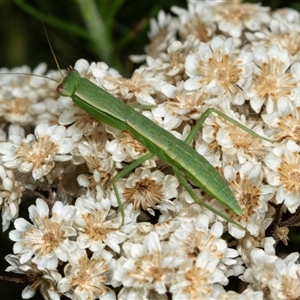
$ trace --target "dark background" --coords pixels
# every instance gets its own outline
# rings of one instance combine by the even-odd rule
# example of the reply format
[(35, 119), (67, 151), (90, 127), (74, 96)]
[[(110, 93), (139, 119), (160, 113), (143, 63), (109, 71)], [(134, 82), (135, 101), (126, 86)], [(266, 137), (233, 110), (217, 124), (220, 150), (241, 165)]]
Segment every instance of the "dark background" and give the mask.
[[(156, 18), (158, 12), (161, 8), (168, 12), (170, 7), (174, 5), (186, 7), (186, 0), (126, 0), (122, 1), (116, 0), (99, 0), (94, 2), (98, 12), (103, 16), (103, 22), (106, 28), (104, 34), (107, 38), (98, 37), (99, 44), (92, 41), (77, 0), (31, 0), (18, 1), (9, 0), (0, 2), (0, 67), (6, 67), (10, 68), (23, 65), (27, 65), (33, 68), (41, 62), (46, 62), (50, 69), (57, 69), (47, 41), (41, 20), (45, 24), (50, 41), (61, 68), (66, 69), (69, 65), (73, 65), (78, 58), (84, 58), (90, 61), (105, 61), (108, 65), (117, 69), (125, 76), (130, 76), (136, 66), (128, 60), (128, 54), (141, 54), (148, 40), (147, 36), (150, 18)], [(25, 285), (1, 281), (0, 286), (0, 300), (21, 299), (21, 292)], [(8, 238), (8, 230), (0, 236), (0, 275), (15, 276), (15, 274), (3, 271), (8, 265), (4, 259), (5, 255), (12, 254), (12, 243)], [(300, 5), (298, 1), (278, 1), (260, 1), (265, 6), (269, 6), (273, 9), (284, 7), (290, 7), (299, 10)], [(19, 209), (26, 215), (28, 205)], [(39, 293), (33, 299), (43, 299)], [(107, 52), (101, 50), (103, 45), (107, 46)], [(81, 3), (89, 3), (93, 0), (81, 1)], [(293, 239), (296, 243), (296, 231)], [(289, 245), (289, 254), (293, 245)]]

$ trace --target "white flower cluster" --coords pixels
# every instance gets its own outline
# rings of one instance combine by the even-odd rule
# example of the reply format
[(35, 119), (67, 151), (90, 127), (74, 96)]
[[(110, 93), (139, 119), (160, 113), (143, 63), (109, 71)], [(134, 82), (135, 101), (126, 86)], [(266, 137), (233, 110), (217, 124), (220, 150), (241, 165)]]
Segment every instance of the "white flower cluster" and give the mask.
[[(243, 211), (240, 217), (193, 185), (194, 192), (216, 210), (225, 214), (245, 228), (245, 231), (194, 202), (173, 173), (171, 167), (153, 156), (126, 175), (123, 169), (148, 153), (148, 148), (130, 135), (100, 122), (75, 105), (71, 98), (57, 95), (55, 82), (61, 80), (59, 71), (46, 73), (54, 81), (36, 76), (18, 74), (31, 72), (28, 68), (0, 69), (0, 113), (2, 120), (0, 131), (0, 203), (3, 231), (7, 230), (13, 221), (15, 229), (9, 232), (10, 239), (14, 241), (13, 254), (6, 256), (9, 266), (6, 271), (22, 274), (31, 283), (23, 290), (22, 297), (27, 300), (39, 290), (44, 298), (56, 300), (65, 297), (72, 299), (234, 299), (300, 299), (300, 267), (297, 261), (299, 254), (294, 252), (283, 259), (276, 256), (276, 246), (279, 240), (288, 245), (288, 227), (300, 225), (300, 66), (300, 13), (286, 8), (273, 12), (257, 4), (213, 1), (190, 1), (187, 9), (172, 7), (173, 16), (161, 11), (157, 20), (151, 20), (150, 42), (145, 48), (145, 55), (132, 56), (132, 60), (144, 63), (129, 78), (125, 78), (102, 62), (90, 64), (81, 58), (74, 67), (81, 75), (127, 104), (136, 106), (139, 112), (181, 140), (187, 137), (204, 111), (212, 107), (251, 130), (250, 133), (216, 114), (210, 114), (191, 144), (197, 152), (205, 157), (225, 179)], [(28, 207), (28, 218), (19, 218), (19, 205)], [(45, 74), (45, 66), (41, 64), (32, 72), (37, 75)], [(243, 283), (229, 291), (226, 285), (233, 282)], [(116, 188), (123, 204), (120, 208), (116, 195)], [(113, 188), (115, 176), (121, 177)]]

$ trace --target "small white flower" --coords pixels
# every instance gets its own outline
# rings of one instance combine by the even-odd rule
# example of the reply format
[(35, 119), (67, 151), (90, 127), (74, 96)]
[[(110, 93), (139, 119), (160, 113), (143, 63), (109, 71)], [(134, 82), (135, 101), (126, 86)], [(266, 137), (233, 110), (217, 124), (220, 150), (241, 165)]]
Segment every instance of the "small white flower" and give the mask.
[(49, 270), (47, 269), (43, 270), (39, 270), (34, 262), (29, 262), (25, 264), (20, 264), (20, 257), (15, 255), (7, 255), (5, 258), (8, 263), (10, 263), (10, 266), (6, 268), (6, 272), (12, 272), (20, 274), (25, 274), (30, 282), (30, 285), (26, 286), (22, 293), (22, 298), (27, 299), (31, 298), (35, 295), (38, 288), (42, 295), (45, 299), (60, 300), (60, 294), (57, 288), (57, 284), (62, 277), (60, 273), (55, 270)]
[(168, 256), (165, 247), (161, 245), (158, 236), (155, 232), (150, 232), (145, 238), (143, 244), (124, 243), (123, 248), (124, 252), (124, 256), (119, 259), (117, 263), (118, 265), (114, 275), (114, 279), (122, 283), (125, 288), (128, 287), (132, 289), (136, 289), (136, 295), (141, 294), (147, 296), (150, 291), (153, 290), (160, 294), (166, 293), (167, 289), (167, 285), (171, 283), (173, 276), (173, 270), (172, 263), (174, 258)]
[[(145, 51), (149, 57), (155, 58), (160, 56), (168, 47), (172, 41), (176, 40), (176, 28), (177, 30), (176, 24), (178, 23), (176, 19), (171, 16), (171, 14), (167, 14), (162, 10), (158, 11), (158, 16), (157, 20), (153, 18), (150, 19), (150, 30), (148, 34), (150, 41), (150, 43), (145, 47)], [(142, 59), (146, 58), (143, 55), (141, 58)]]
[(215, 37), (212, 41), (210, 47), (205, 43), (201, 43), (197, 51), (187, 56), (185, 65), (186, 73), (190, 78), (185, 82), (184, 86), (186, 90), (194, 90), (202, 88), (209, 93), (220, 96), (225, 95), (232, 97), (232, 101), (237, 104), (243, 104), (244, 100), (242, 96), (241, 89), (245, 89), (250, 86), (252, 79), (253, 66), (252, 63), (252, 53), (246, 52), (237, 56), (234, 52), (234, 47), (233, 40), (230, 38), (224, 41), (219, 37)]
[(267, 179), (269, 184), (277, 188), (276, 195), (276, 203), (279, 204), (283, 202), (291, 213), (294, 213), (300, 204), (300, 183), (299, 179), (300, 169), (300, 147), (292, 141), (288, 141), (287, 144), (274, 148), (271, 152), (266, 155), (264, 161), (271, 171), (267, 173)]
[(134, 174), (128, 175), (130, 176), (117, 182), (117, 187), (120, 194), (121, 198), (125, 200), (125, 203), (133, 203), (134, 210), (145, 210), (154, 215), (153, 209), (159, 209), (163, 212), (169, 210), (175, 210), (174, 205), (170, 200), (178, 196), (177, 188), (179, 184), (175, 176), (169, 175), (164, 176), (163, 172), (156, 170), (152, 173), (149, 169), (141, 168), (137, 168)]
[(175, 6), (171, 7), (171, 11), (177, 15), (181, 23), (177, 25), (179, 34), (183, 40), (187, 39), (191, 36), (197, 39), (198, 41), (207, 42), (211, 40), (217, 29), (217, 25), (212, 22), (213, 14), (212, 16), (211, 4), (210, 2), (200, 1), (188, 1), (188, 8), (187, 10), (183, 8)]
[(24, 139), (18, 136), (10, 136), (10, 142), (6, 142), (0, 143), (0, 153), (2, 156), (3, 165), (8, 168), (13, 169), (17, 168), (20, 172), (25, 173), (32, 172), (33, 179), (38, 180), (49, 173), (55, 166), (55, 162), (61, 162), (68, 161), (72, 158), (69, 154), (73, 147), (73, 143), (71, 139), (66, 137), (66, 127), (54, 125), (49, 127), (47, 124), (39, 124), (35, 130), (35, 134), (30, 134)]
[(180, 226), (171, 235), (169, 239), (170, 250), (175, 251), (177, 258), (177, 262), (182, 259), (182, 263), (187, 258), (191, 259), (195, 261), (202, 251), (207, 251), (210, 258), (217, 258), (220, 265), (217, 267), (222, 270), (226, 270), (228, 266), (233, 265), (237, 262), (234, 258), (238, 256), (238, 254), (236, 250), (228, 248), (225, 241), (221, 237), (224, 230), (223, 225), (219, 222), (217, 222), (212, 225), (209, 224), (209, 217), (203, 214), (202, 214), (194, 218), (178, 218)]
[(291, 64), (290, 54), (284, 49), (280, 49), (275, 45), (270, 45), (267, 49), (261, 46), (254, 47), (253, 50), (255, 69), (254, 70), (254, 80), (252, 85), (246, 93), (250, 100), (250, 104), (253, 110), (258, 113), (265, 103), (267, 113), (270, 114), (276, 111), (278, 100), (282, 97), (289, 97), (293, 99), (300, 90), (300, 63)]
[(112, 257), (112, 254), (105, 250), (94, 252), (90, 259), (84, 251), (81, 255), (71, 260), (64, 268), (65, 277), (58, 282), (58, 288), (63, 294), (71, 299), (81, 300), (102, 299), (116, 299), (115, 292), (107, 286), (111, 284), (110, 275), (115, 269), (115, 261)]
[(21, 198), (25, 189), (25, 187), (19, 181), (15, 179), (14, 173), (10, 170), (6, 170), (3, 166), (0, 166), (0, 202), (2, 221), (2, 227), (3, 231), (7, 230), (9, 226), (11, 221), (17, 219), (19, 212), (19, 205), (21, 202)]
[[(22, 218), (17, 219), (14, 223), (16, 230), (12, 230), (9, 234), (10, 239), (16, 242), (14, 245), (14, 253), (20, 255), (20, 263), (23, 264), (31, 260), (32, 262), (36, 264), (38, 269), (43, 270), (54, 270), (57, 268), (59, 261), (67, 261), (70, 255), (75, 255), (77, 246), (76, 242), (70, 240), (69, 238), (77, 235), (75, 229), (71, 226), (76, 210), (74, 206), (66, 205), (65, 206), (60, 202), (56, 202), (52, 209), (52, 217), (49, 217), (49, 209), (46, 203), (41, 199), (36, 199), (36, 205), (29, 206), (29, 216), (33, 223), (33, 225)], [(74, 254), (71, 253), (75, 250)]]
[(245, 29), (248, 29), (252, 31), (256, 31), (260, 29), (264, 24), (268, 24), (270, 18), (268, 12), (270, 8), (268, 7), (263, 7), (259, 4), (234, 2), (220, 1), (222, 2), (217, 2), (211, 7), (213, 19), (218, 25), (219, 30), (223, 31), (233, 37), (239, 38), (242, 34)]
[(278, 110), (270, 114), (266, 114), (262, 115), (264, 122), (268, 124), (273, 129), (274, 133), (274, 139), (279, 141), (286, 140), (292, 140), (299, 144), (300, 144), (299, 124), (300, 120), (300, 95), (299, 93), (294, 101), (293, 101), (288, 98), (284, 97), (280, 98), (277, 103)]
[(89, 248), (93, 252), (100, 251), (105, 244), (119, 254), (120, 251), (119, 244), (123, 243), (127, 239), (127, 235), (119, 230), (120, 222), (117, 220), (112, 219), (106, 220), (110, 210), (110, 201), (107, 199), (102, 199), (101, 202), (96, 201), (91, 197), (82, 197), (76, 200), (75, 207), (77, 208), (77, 212), (74, 218), (74, 226), (78, 231), (78, 236), (77, 240), (78, 246), (82, 249)]
[[(255, 45), (269, 46), (271, 44), (276, 44), (279, 48), (287, 50), (293, 59), (298, 60), (298, 54), (300, 49), (298, 41), (300, 38), (300, 33), (299, 12), (291, 10), (296, 14), (287, 16), (273, 14), (273, 19), (270, 20), (268, 27), (259, 29), (261, 30), (256, 32), (252, 34), (246, 32), (246, 37)], [(290, 18), (293, 20), (286, 20), (286, 18)]]
[(298, 261), (299, 257), (299, 253), (290, 253), (285, 259), (278, 258), (275, 262), (275, 276), (270, 280), (269, 285), (270, 290), (272, 299), (296, 299), (300, 297), (300, 266)]
[(209, 256), (209, 251), (203, 250), (197, 257), (195, 263), (192, 259), (187, 259), (181, 263), (179, 270), (176, 272), (175, 279), (172, 283), (170, 290), (172, 294), (174, 299), (212, 299), (211, 295), (214, 289), (214, 284), (220, 284), (225, 285), (228, 283), (228, 279), (217, 267), (218, 262), (218, 258), (213, 258)]

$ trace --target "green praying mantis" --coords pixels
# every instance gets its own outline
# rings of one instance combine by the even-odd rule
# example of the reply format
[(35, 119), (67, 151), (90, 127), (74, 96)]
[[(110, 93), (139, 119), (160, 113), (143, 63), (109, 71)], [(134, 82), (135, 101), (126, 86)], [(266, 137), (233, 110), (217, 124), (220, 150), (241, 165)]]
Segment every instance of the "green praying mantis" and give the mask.
[[(229, 117), (217, 109), (209, 108), (203, 113), (185, 140), (185, 142), (177, 138), (169, 132), (165, 130), (130, 106), (110, 94), (86, 78), (82, 77), (77, 70), (70, 68), (63, 80), (57, 87), (58, 95), (71, 97), (74, 103), (94, 118), (119, 130), (128, 132), (149, 150), (149, 153), (131, 163), (123, 169), (113, 178), (112, 184), (118, 202), (119, 208), (122, 218), (122, 224), (124, 224), (125, 214), (122, 202), (116, 186), (116, 182), (125, 176), (131, 171), (150, 158), (155, 155), (172, 168), (178, 180), (196, 203), (203, 206), (217, 215), (243, 229), (241, 225), (200, 199), (186, 179), (185, 176), (195, 185), (201, 188), (202, 190), (238, 215), (242, 215), (243, 211), (226, 182), (213, 166), (201, 155), (194, 149), (190, 145), (195, 135), (200, 129), (209, 114), (213, 112), (234, 124), (255, 137), (271, 142), (272, 141), (257, 134), (243, 125)], [(58, 67), (58, 63), (48, 37), (45, 27), (44, 27), (49, 46)]]
[(242, 228), (242, 226), (224, 214), (202, 201), (201, 201), (185, 178), (186, 177), (209, 195), (239, 215), (244, 214), (232, 192), (223, 178), (207, 160), (189, 145), (195, 134), (200, 128), (207, 117), (213, 112), (238, 126), (250, 134), (268, 141), (270, 140), (261, 136), (219, 111), (213, 108), (208, 108), (201, 116), (185, 141), (180, 140), (131, 107), (121, 101), (87, 79), (82, 77), (76, 69), (70, 69), (62, 82), (57, 86), (57, 91), (60, 95), (71, 97), (73, 102), (94, 118), (104, 123), (120, 130), (128, 132), (149, 150), (149, 153), (127, 166), (114, 177), (113, 182), (113, 188), (116, 195), (123, 222), (124, 222), (124, 209), (116, 186), (116, 182), (142, 163), (154, 155), (170, 166), (171, 166), (177, 178), (195, 202), (203, 206), (228, 221)]

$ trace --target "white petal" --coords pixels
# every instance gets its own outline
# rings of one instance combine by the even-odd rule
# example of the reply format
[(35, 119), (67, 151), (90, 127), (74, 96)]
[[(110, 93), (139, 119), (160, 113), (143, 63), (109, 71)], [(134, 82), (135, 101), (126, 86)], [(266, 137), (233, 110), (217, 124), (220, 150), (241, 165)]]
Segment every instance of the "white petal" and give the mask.
[[(135, 258), (135, 257), (139, 257), (143, 255), (145, 252), (145, 247), (142, 245), (136, 244), (138, 245), (136, 245), (133, 247), (131, 247), (130, 252), (131, 252), (131, 256)], [(124, 246), (123, 244), (123, 248), (124, 250)], [(125, 245), (127, 245), (126, 243)]]
[(197, 77), (193, 77), (184, 82), (184, 88), (189, 91), (192, 90), (196, 90), (201, 88), (201, 86)]
[(282, 182), (281, 182), (279, 174), (276, 172), (271, 172), (267, 174), (266, 173), (267, 182), (273, 186), (278, 186), (282, 185)]
[(146, 245), (150, 252), (154, 253), (158, 251), (161, 251), (161, 248), (159, 238), (156, 232), (151, 232), (145, 237), (144, 244)]
[(2, 182), (3, 186), (4, 189), (9, 191), (13, 191), (12, 190), (14, 186), (14, 184), (12, 180), (8, 178), (4, 178)]
[(81, 74), (85, 74), (89, 67), (89, 63), (84, 59), (81, 59), (77, 60), (74, 66), (74, 70), (75, 69)]
[(286, 196), (284, 203), (287, 207), (290, 212), (291, 213), (293, 214), (299, 206), (300, 202), (299, 200), (299, 196), (294, 194), (290, 192)]
[(287, 144), (286, 145), (286, 149), (291, 152), (300, 152), (300, 147), (299, 145), (295, 143), (296, 142), (292, 140), (288, 140)]
[(31, 286), (29, 285), (24, 288), (26, 289), (23, 289), (22, 294), (22, 298), (25, 299), (29, 299), (33, 297), (36, 293), (36, 290), (31, 288)]
[(178, 93), (179, 95), (179, 89), (176, 87), (170, 84), (164, 84), (161, 88), (161, 92), (167, 96), (167, 97), (171, 98), (175, 98)]
[(281, 204), (284, 200), (287, 194), (287, 192), (285, 188), (283, 187), (285, 186), (280, 186), (277, 191), (276, 196), (276, 202), (277, 204)]
[(199, 59), (199, 58), (198, 54), (195, 53), (188, 55), (186, 58), (185, 64), (186, 74), (191, 77), (199, 75), (198, 74), (197, 70), (197, 66)]
[(252, 109), (257, 113), (259, 113), (264, 103), (264, 99), (260, 99), (255, 97), (252, 97), (250, 100), (250, 104)]
[(289, 100), (289, 99), (285, 97), (280, 97), (277, 103), (277, 107), (280, 114), (280, 115), (287, 116), (291, 111), (292, 113), (294, 109), (292, 104)]
[[(23, 264), (24, 264), (29, 261), (32, 257), (34, 253), (32, 252), (34, 251), (28, 251), (24, 253), (23, 253), (20, 258), (20, 263)], [(15, 251), (15, 246), (14, 249)]]
[(45, 136), (49, 127), (49, 125), (44, 123), (41, 123), (37, 125), (34, 132), (36, 137), (41, 136)]
[(233, 51), (234, 47), (234, 43), (232, 38), (228, 38), (225, 42), (224, 47), (224, 54), (226, 55), (230, 55)]
[[(17, 218), (19, 219), (15, 220), (14, 225), (17, 231), (24, 232), (29, 232), (33, 226), (29, 222), (22, 218)], [(13, 232), (15, 231), (11, 231), (11, 233)]]
[(259, 65), (263, 65), (265, 63), (269, 64), (269, 58), (266, 52), (264, 47), (260, 46), (255, 46), (254, 48), (253, 46), (253, 51), (255, 62)]
[(281, 160), (278, 156), (271, 152), (269, 153), (268, 153), (264, 159), (264, 161), (269, 168), (274, 171), (277, 171), (279, 166), (280, 166), (281, 162)]
[[(201, 41), (200, 46), (198, 52), (200, 56), (202, 61), (208, 62), (209, 59), (213, 57), (211, 49), (206, 43), (202, 43)], [(194, 67), (196, 68), (197, 64), (196, 63)], [(197, 63), (198, 59), (196, 62)]]

